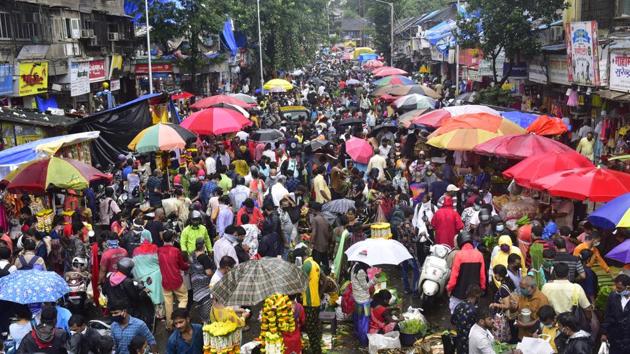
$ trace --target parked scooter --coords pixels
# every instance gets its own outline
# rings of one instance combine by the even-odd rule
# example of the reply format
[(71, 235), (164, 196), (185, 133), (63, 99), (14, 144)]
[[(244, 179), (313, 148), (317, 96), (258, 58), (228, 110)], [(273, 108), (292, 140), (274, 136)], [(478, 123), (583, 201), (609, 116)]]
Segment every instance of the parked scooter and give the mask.
[(448, 245), (442, 244), (435, 244), (430, 246), (430, 253), (427, 257), (422, 267), (421, 275), (419, 280), (418, 287), (422, 306), (425, 307), (429, 305), (437, 297), (444, 293), (451, 270), (448, 266), (446, 258), (450, 254), (452, 250)]
[(70, 311), (75, 312), (84, 312), (87, 298), (87, 292), (90, 281), (90, 274), (88, 271), (88, 262), (87, 258), (81, 257), (75, 257), (72, 261), (72, 270), (67, 272), (64, 277), (70, 290), (70, 292), (65, 296), (66, 304)]

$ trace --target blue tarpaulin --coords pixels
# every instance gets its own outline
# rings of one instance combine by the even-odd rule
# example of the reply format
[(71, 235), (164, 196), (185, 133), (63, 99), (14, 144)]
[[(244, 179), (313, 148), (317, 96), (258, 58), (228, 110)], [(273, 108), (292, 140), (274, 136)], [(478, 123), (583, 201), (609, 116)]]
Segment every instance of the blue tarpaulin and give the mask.
[(425, 37), (431, 45), (436, 47), (440, 52), (447, 54), (448, 50), (451, 45), (455, 45), (455, 39), (453, 35), (453, 32), (457, 27), (456, 21), (452, 20), (448, 20), (440, 23), (433, 27), (429, 29), (425, 32)]
[(13, 64), (0, 64), (0, 95), (9, 95), (13, 93)]
[(58, 108), (58, 104), (56, 98), (53, 96), (48, 97), (50, 98), (45, 98), (41, 96), (36, 96), (36, 100), (39, 112), (46, 112), (47, 109), (52, 108)]
[(232, 57), (236, 56), (238, 48), (236, 41), (234, 37), (234, 30), (232, 21), (229, 17), (225, 22), (223, 27), (222, 36), (225, 42), (225, 43), (229, 50)]
[(378, 54), (372, 53), (365, 53), (359, 55), (358, 60), (361, 63), (370, 60), (378, 59)]

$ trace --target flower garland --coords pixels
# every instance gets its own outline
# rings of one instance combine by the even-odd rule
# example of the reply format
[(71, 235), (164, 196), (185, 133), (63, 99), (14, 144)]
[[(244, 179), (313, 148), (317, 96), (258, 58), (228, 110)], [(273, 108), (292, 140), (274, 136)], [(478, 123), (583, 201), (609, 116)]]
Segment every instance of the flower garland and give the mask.
[(295, 331), (296, 327), (292, 303), (287, 295), (279, 294), (275, 294), (265, 299), (262, 310), (260, 339), (263, 344), (263, 350), (268, 354), (276, 353), (279, 349), (279, 353), (282, 353), (282, 333), (291, 333)]

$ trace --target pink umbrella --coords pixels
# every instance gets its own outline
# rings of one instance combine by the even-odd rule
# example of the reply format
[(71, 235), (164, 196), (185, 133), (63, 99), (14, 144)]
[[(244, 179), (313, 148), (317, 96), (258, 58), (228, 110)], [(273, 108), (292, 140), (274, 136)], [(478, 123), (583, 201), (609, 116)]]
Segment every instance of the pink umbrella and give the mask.
[(252, 123), (240, 113), (234, 110), (230, 109), (213, 107), (200, 111), (194, 113), (187, 117), (180, 125), (185, 128), (199, 135), (217, 135), (236, 132), (240, 131), (243, 127), (252, 125)]
[(191, 107), (193, 110), (197, 110), (207, 108), (221, 104), (229, 104), (237, 106), (244, 108), (250, 108), (253, 106), (237, 98), (231, 96), (223, 95), (216, 95), (210, 97), (204, 98), (194, 103)]
[(346, 153), (352, 158), (352, 160), (363, 164), (367, 164), (373, 155), (373, 148), (367, 140), (354, 137), (345, 142)]
[(377, 77), (382, 77), (396, 75), (408, 75), (408, 72), (405, 71), (401, 69), (395, 68), (389, 68), (385, 69), (379, 70), (373, 75)]
[(383, 62), (380, 61), (375, 59), (371, 59), (373, 60), (369, 60), (364, 63), (363, 66), (364, 67), (368, 69), (372, 69), (379, 68), (384, 66)]
[(522, 134), (520, 135), (509, 135), (496, 137), (476, 146), (473, 150), (474, 152), (485, 155), (498, 156), (513, 159), (523, 159), (534, 155), (556, 153), (563, 152), (576, 151), (558, 141), (534, 134)]

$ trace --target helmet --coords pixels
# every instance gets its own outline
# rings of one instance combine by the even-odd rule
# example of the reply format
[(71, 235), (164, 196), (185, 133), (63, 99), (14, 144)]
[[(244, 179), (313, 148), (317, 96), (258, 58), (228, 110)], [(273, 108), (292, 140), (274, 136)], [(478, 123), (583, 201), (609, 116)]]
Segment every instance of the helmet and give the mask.
[(457, 239), (457, 244), (460, 249), (461, 249), (464, 244), (467, 243), (472, 243), (472, 238), (471, 234), (467, 231), (462, 231), (458, 234)]
[(87, 267), (88, 263), (86, 258), (82, 257), (74, 257), (72, 260), (72, 267), (76, 269), (81, 270), (87, 269)]
[(489, 223), (491, 219), (491, 215), (490, 213), (487, 209), (483, 208), (479, 211), (478, 217), (481, 224), (487, 224)]
[(125, 257), (120, 259), (117, 263), (117, 267), (118, 271), (128, 276), (131, 276), (131, 272), (134, 266), (134, 263), (132, 259), (128, 257)]
[(191, 219), (201, 219), (202, 217), (202, 215), (200, 211), (196, 210), (194, 210), (191, 214)]

